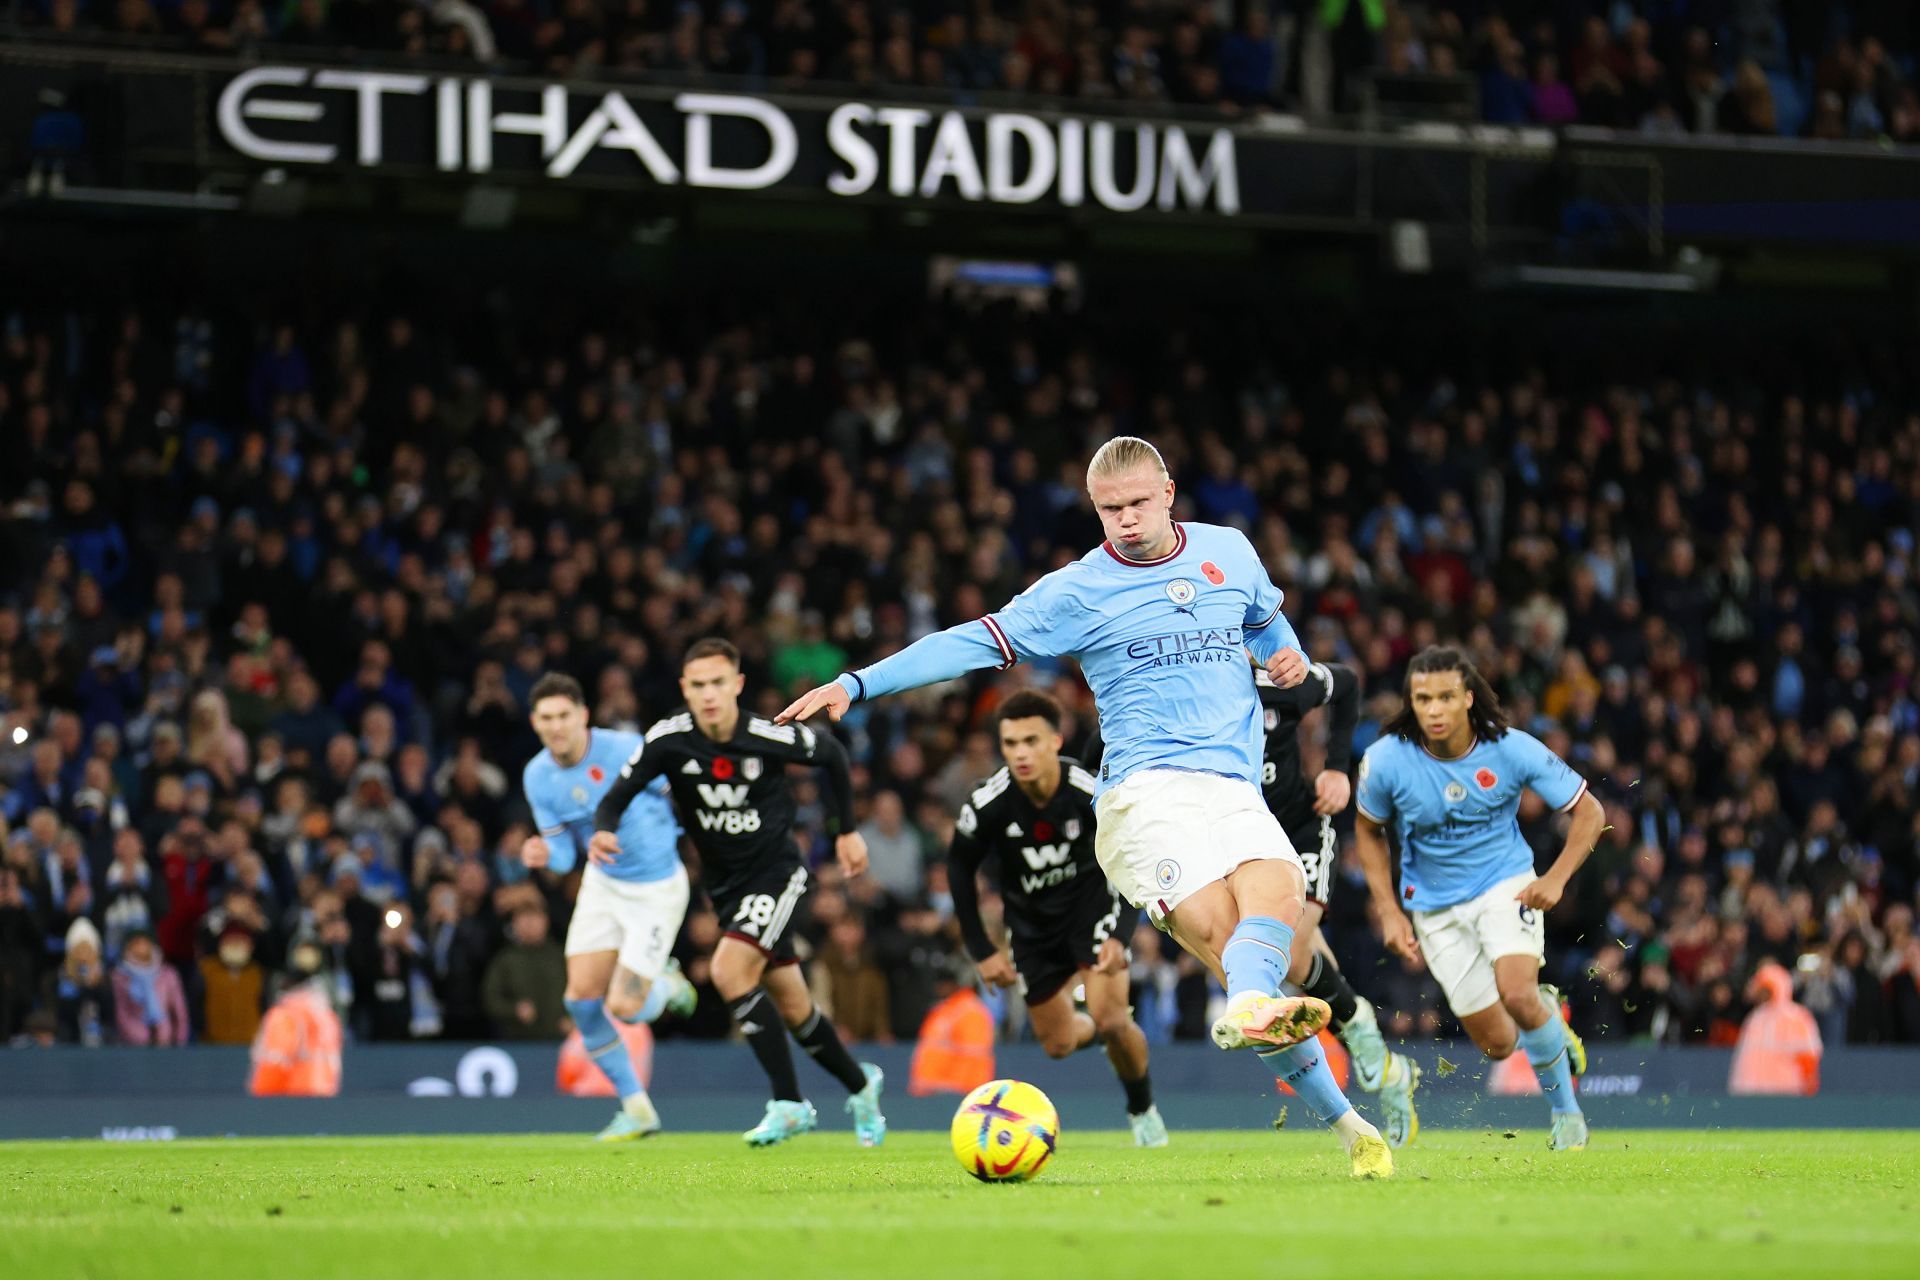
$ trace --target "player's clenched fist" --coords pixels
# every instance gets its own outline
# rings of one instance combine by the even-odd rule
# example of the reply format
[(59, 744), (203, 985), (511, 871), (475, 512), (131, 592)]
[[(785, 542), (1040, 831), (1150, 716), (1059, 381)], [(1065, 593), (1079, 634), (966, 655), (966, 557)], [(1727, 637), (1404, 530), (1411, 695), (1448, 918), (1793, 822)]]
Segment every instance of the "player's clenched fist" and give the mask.
[(832, 721), (839, 721), (849, 708), (851, 700), (845, 688), (836, 681), (813, 689), (794, 701), (775, 717), (775, 722), (781, 724), (809, 719), (815, 714), (824, 709)]
[(1381, 930), (1383, 943), (1389, 951), (1407, 960), (1419, 960), (1421, 956), (1419, 944), (1410, 919), (1403, 911), (1395, 908), (1381, 911)]
[(1317, 814), (1330, 816), (1345, 811), (1351, 799), (1351, 781), (1344, 771), (1328, 769), (1320, 772), (1315, 779), (1315, 799), (1312, 810)]
[(997, 950), (994, 954), (979, 962), (978, 969), (982, 981), (998, 988), (1010, 988), (1017, 982), (1017, 976), (1010, 960), (1005, 952)]
[(612, 865), (620, 855), (620, 848), (617, 835), (610, 831), (596, 831), (588, 843), (588, 855), (590, 860), (599, 865)]
[(1308, 672), (1308, 665), (1305, 657), (1298, 649), (1289, 648), (1278, 651), (1266, 664), (1267, 674), (1277, 687), (1290, 688), (1302, 682)]
[(1559, 901), (1566, 886), (1549, 875), (1536, 878), (1523, 888), (1515, 897), (1523, 905), (1545, 912), (1552, 909)]
[(843, 873), (850, 878), (860, 875), (866, 870), (869, 862), (867, 846), (863, 836), (856, 832), (850, 832), (837, 837), (835, 847), (836, 858)]
[(547, 867), (550, 861), (550, 853), (546, 841), (537, 834), (525, 840), (520, 849), (520, 858), (524, 866), (530, 869), (541, 869)]

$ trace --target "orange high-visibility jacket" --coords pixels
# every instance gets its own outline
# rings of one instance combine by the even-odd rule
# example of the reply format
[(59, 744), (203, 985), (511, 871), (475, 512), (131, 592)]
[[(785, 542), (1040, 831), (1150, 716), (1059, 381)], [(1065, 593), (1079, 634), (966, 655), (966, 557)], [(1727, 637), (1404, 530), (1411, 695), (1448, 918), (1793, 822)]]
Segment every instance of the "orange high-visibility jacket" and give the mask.
[(324, 991), (315, 983), (305, 983), (282, 996), (268, 1011), (253, 1042), (251, 1053), (253, 1068), (248, 1091), (255, 1096), (336, 1096), (340, 1089), (342, 1033), (340, 1021)]
[(991, 1014), (979, 995), (971, 989), (960, 989), (931, 1008), (921, 1027), (911, 1064), (909, 1093), (915, 1097), (944, 1092), (964, 1094), (994, 1078), (994, 1028)]
[(1757, 972), (1751, 985), (1764, 991), (1768, 1000), (1751, 1012), (1742, 1025), (1728, 1082), (1729, 1093), (1812, 1096), (1818, 1092), (1822, 1044), (1817, 1024), (1811, 1012), (1793, 1001), (1791, 976), (1781, 965), (1767, 961)]

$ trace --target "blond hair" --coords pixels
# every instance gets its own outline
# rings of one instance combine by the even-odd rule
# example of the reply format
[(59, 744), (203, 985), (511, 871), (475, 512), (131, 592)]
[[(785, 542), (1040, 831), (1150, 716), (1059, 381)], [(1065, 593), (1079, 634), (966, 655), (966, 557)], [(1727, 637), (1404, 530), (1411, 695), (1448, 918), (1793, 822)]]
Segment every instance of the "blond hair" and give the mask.
[(1171, 479), (1161, 453), (1148, 440), (1133, 436), (1119, 436), (1109, 440), (1098, 449), (1089, 462), (1087, 470), (1087, 480), (1090, 485), (1096, 478), (1124, 473), (1142, 465), (1152, 466), (1163, 479)]

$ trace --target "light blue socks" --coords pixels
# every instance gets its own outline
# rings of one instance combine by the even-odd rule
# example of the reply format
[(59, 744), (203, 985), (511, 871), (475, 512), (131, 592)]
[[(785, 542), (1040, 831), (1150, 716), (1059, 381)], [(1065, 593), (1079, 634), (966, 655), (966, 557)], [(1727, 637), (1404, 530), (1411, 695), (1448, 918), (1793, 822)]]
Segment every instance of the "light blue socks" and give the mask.
[(1251, 990), (1269, 996), (1278, 995), (1290, 969), (1294, 929), (1273, 917), (1251, 916), (1242, 918), (1220, 954), (1229, 997)]
[(1570, 1067), (1567, 1042), (1560, 1016), (1554, 1011), (1546, 1023), (1536, 1029), (1519, 1031), (1518, 1041), (1534, 1070), (1544, 1094), (1555, 1113), (1580, 1113)]
[(622, 1099), (644, 1092), (625, 1046), (599, 999), (585, 1000), (569, 1000), (564, 1002), (579, 1032), (588, 1055), (606, 1076)]

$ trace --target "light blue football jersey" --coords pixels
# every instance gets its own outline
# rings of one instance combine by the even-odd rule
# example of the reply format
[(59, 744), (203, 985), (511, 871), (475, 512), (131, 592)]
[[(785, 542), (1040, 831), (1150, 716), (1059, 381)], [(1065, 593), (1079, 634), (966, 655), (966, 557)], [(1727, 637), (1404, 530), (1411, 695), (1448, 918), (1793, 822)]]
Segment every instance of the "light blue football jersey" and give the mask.
[[(587, 858), (587, 845), (595, 830), (594, 810), (644, 739), (637, 733), (592, 727), (586, 753), (572, 768), (561, 769), (549, 751), (542, 749), (523, 770), (523, 788), (540, 834), (549, 842), (551, 868), (562, 875)], [(616, 862), (598, 868), (604, 875), (625, 882), (652, 882), (673, 875), (681, 863), (677, 847), (680, 833), (664, 779), (657, 779), (625, 809), (617, 833), (621, 850)]]
[(1171, 769), (1220, 774), (1258, 784), (1263, 753), (1263, 721), (1247, 650), (1263, 662), (1281, 649), (1302, 647), (1281, 609), (1282, 593), (1273, 584), (1246, 535), (1230, 527), (1176, 522), (1174, 549), (1154, 562), (1128, 561), (1105, 543), (1077, 561), (1045, 575), (998, 612), (929, 637), (841, 681), (855, 698), (881, 696), (990, 666), (1009, 667), (1021, 659), (1076, 657), (1095, 696), (1106, 753), (1097, 780), (1102, 791), (1142, 768)]
[(1522, 790), (1530, 788), (1556, 811), (1568, 811), (1586, 791), (1585, 781), (1535, 737), (1521, 730), (1510, 730), (1497, 740), (1478, 741), (1460, 758), (1443, 761), (1421, 745), (1395, 735), (1383, 737), (1369, 747), (1359, 767), (1355, 804), (1363, 816), (1394, 829), (1401, 849), (1403, 907), (1416, 911), (1435, 911), (1477, 898), (1506, 878), (1534, 871), (1534, 853), (1520, 833), (1517, 816)]

